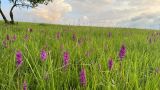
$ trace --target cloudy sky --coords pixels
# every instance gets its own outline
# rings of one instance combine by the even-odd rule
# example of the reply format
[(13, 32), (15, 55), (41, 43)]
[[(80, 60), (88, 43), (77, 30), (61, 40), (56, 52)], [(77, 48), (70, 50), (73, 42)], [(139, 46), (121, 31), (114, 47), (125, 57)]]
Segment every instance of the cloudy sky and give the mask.
[[(18, 21), (36, 22), (47, 23), (65, 24), (82, 25), (91, 25), (100, 26), (119, 27), (123, 27), (144, 28), (148, 28), (159, 29), (160, 27), (160, 0), (54, 0), (54, 2), (47, 5), (48, 6), (42, 5), (40, 5), (34, 9), (25, 9), (17, 8), (14, 10), (15, 18)], [(9, 0), (2, 0), (2, 8), (6, 15), (11, 6), (7, 1)]]

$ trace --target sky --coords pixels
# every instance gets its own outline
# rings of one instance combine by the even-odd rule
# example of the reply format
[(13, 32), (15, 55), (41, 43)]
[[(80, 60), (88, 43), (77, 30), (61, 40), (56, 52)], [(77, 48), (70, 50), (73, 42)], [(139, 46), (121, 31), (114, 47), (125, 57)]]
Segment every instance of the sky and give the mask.
[[(50, 3), (47, 5), (40, 5), (37, 7), (33, 9), (21, 8), (16, 8), (14, 11), (14, 17), (16, 21), (34, 22), (45, 23), (61, 24), (82, 25), (98, 26), (113, 27), (120, 27), (141, 28), (146, 28), (159, 29), (160, 27), (160, 0), (54, 0), (54, 2)], [(9, 4), (8, 0), (2, 0), (2, 8), (8, 19), (9, 17), (8, 13), (9, 11), (10, 6), (11, 8), (11, 4)], [(2, 19), (1, 15), (0, 19)]]

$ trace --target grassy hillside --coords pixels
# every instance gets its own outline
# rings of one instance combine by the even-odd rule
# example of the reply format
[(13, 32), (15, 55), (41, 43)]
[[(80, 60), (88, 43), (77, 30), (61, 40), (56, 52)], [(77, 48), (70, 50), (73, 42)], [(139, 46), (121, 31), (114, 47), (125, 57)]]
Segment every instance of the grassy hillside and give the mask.
[[(0, 21), (0, 90), (21, 90), (26, 87), (30, 90), (71, 90), (87, 90), (122, 90), (141, 89), (145, 90), (150, 89), (157, 90), (155, 89), (160, 89), (160, 53), (160, 32), (158, 31), (137, 29), (113, 28), (87, 27), (70, 26), (52, 25), (43, 24), (21, 23), (17, 25), (5, 25)], [(28, 30), (28, 28), (32, 28), (32, 30)]]

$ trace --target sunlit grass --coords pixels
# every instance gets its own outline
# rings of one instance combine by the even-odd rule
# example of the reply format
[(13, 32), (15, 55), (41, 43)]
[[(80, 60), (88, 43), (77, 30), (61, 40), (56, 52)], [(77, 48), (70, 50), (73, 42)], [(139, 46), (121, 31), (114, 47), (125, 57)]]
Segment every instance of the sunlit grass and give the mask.
[[(17, 25), (5, 25), (2, 23), (0, 23), (0, 81), (0, 90), (23, 90), (23, 82), (26, 81), (28, 90), (60, 90), (67, 89), (74, 90), (72, 89), (103, 90), (116, 90), (147, 89), (151, 89), (155, 90), (160, 88), (160, 54), (159, 56), (160, 48), (160, 38), (159, 31), (134, 29), (114, 28), (87, 27), (80, 27), (53, 25), (38, 24), (24, 23), (20, 23)], [(80, 72), (83, 67), (86, 71), (87, 85), (83, 87), (80, 83)], [(22, 53), (23, 57), (23, 61), (22, 65), (18, 69), (16, 66), (16, 53), (19, 49)], [(122, 66), (120, 66), (119, 51), (123, 43), (126, 47), (126, 55), (122, 61)], [(65, 51), (69, 52), (70, 59), (67, 68), (64, 68), (63, 63), (63, 54)], [(6, 46), (8, 47), (4, 47), (3, 42), (6, 38), (7, 35), (10, 35), (10, 39), (15, 35), (17, 36), (16, 41), (7, 41)], [(47, 59), (42, 62), (40, 54), (42, 49), (45, 49), (47, 53)], [(108, 67), (108, 62), (111, 57), (113, 60), (113, 67), (110, 71)], [(34, 30), (32, 32), (28, 32), (28, 28), (32, 28)], [(58, 31), (61, 37), (57, 38), (57, 35)], [(152, 41), (149, 40), (148, 37), (152, 39)], [(24, 38), (27, 36), (28, 39)], [(111, 36), (108, 35), (111, 33)], [(73, 34), (75, 35), (73, 38)]]

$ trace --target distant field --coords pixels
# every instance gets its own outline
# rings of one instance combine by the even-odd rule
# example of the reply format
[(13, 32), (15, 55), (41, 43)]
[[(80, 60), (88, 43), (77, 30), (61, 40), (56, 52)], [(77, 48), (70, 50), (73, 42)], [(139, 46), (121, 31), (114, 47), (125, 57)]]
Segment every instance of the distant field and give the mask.
[(26, 88), (29, 90), (95, 90), (156, 90), (160, 90), (160, 31), (136, 29), (118, 28), (111, 28), (89, 27), (68, 26), (52, 25), (43, 24), (21, 23), (17, 25), (5, 25), (0, 21), (0, 90), (22, 90)]

